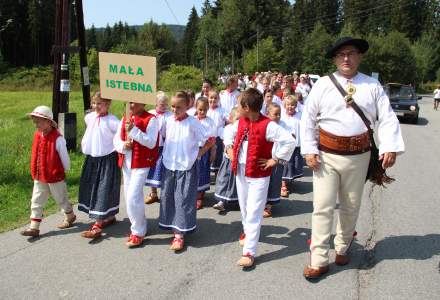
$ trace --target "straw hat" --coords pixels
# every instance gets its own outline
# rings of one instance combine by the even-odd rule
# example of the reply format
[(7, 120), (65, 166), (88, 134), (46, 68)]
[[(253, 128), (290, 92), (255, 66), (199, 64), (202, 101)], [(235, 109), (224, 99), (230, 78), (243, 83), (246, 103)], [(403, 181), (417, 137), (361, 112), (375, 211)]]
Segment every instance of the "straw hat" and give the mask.
[(34, 116), (50, 120), (52, 122), (52, 126), (56, 128), (57, 128), (57, 124), (53, 119), (53, 115), (52, 111), (49, 107), (45, 106), (37, 106), (32, 112), (27, 115), (30, 116)]

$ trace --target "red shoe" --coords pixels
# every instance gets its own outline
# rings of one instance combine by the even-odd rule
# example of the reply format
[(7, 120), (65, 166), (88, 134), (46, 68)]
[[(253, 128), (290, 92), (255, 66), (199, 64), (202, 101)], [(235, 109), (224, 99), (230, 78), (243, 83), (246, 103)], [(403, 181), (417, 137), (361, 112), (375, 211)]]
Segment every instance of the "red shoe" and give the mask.
[(246, 236), (243, 232), (241, 235), (240, 233), (239, 242), (240, 246), (243, 247), (244, 245), (245, 240)]
[(144, 238), (143, 236), (139, 236), (132, 234), (130, 234), (130, 236), (126, 244), (129, 248), (132, 248), (140, 246), (143, 242)]
[(289, 196), (289, 192), (287, 188), (288, 187), (282, 187), (281, 190), (281, 194), (280, 192), (281, 197), (283, 197), (288, 198)]
[(263, 218), (267, 218), (272, 217), (272, 215), (271, 208), (266, 207), (263, 212)]
[(184, 240), (183, 238), (175, 237), (174, 238), (171, 243), (170, 250), (179, 251), (181, 251), (184, 247)]
[(198, 210), (202, 208), (203, 206), (202, 199), (197, 199), (196, 202), (196, 209)]
[(100, 237), (102, 234), (102, 225), (96, 223), (94, 224), (93, 224), (90, 230), (82, 232), (81, 235), (82, 237), (87, 238), (94, 239)]

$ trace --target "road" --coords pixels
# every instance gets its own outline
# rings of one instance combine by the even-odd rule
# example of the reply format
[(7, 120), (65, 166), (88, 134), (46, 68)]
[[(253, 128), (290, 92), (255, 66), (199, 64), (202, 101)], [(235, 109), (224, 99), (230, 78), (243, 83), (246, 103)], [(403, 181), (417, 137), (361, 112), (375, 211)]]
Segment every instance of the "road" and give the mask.
[[(205, 208), (198, 212), (198, 231), (187, 238), (188, 248), (177, 255), (168, 249), (171, 235), (158, 229), (158, 203), (146, 207), (149, 230), (146, 242), (141, 248), (127, 249), (124, 243), (130, 226), (123, 207), (118, 224), (108, 229), (106, 236), (93, 242), (80, 237), (80, 232), (88, 228), (89, 220), (84, 214), (78, 212), (79, 220), (75, 227), (62, 231), (54, 228), (62, 217), (60, 213), (48, 217), (42, 224), (42, 237), (34, 240), (21, 237), (18, 229), (0, 235), (0, 299), (125, 299), (134, 297), (149, 299), (260, 299), (264, 298), (285, 299), (438, 299), (440, 295), (440, 183), (440, 170), (437, 152), (440, 148), (440, 111), (432, 111), (432, 98), (424, 98), (420, 102), (421, 109), (419, 125), (403, 123), (402, 127), (407, 152), (398, 158), (397, 165), (388, 172), (398, 180), (386, 189), (366, 187), (357, 230), (359, 234), (353, 249), (353, 260), (347, 267), (338, 267), (331, 263), (331, 272), (317, 283), (311, 283), (303, 279), (302, 270), (308, 259), (307, 239), (310, 235), (312, 187), (310, 172), (294, 184), (294, 193), (274, 209), (274, 218), (264, 220), (256, 264), (252, 270), (244, 271), (235, 264), (242, 253), (237, 241), (241, 231), (240, 214), (238, 210), (229, 211), (225, 216), (210, 208)], [(214, 204), (209, 196), (208, 205)]]

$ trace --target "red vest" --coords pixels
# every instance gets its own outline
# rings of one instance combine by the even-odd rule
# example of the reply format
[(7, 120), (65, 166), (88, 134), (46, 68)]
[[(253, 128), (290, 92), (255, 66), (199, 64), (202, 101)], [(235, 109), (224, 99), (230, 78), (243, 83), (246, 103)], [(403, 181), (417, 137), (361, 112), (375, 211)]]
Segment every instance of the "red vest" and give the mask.
[[(133, 140), (132, 154), (131, 167), (132, 169), (139, 168), (149, 168), (154, 167), (158, 158), (158, 153), (159, 135), (158, 135), (156, 144), (154, 148), (150, 149)], [(156, 116), (145, 111), (139, 116), (131, 116), (132, 120), (135, 126), (141, 130), (142, 132), (146, 132), (146, 129), (151, 119)], [(123, 123), (121, 131), (121, 140), (125, 141), (126, 139), (125, 116), (122, 121)], [(119, 153), (119, 157), (118, 164), (121, 168), (123, 163), (124, 158), (124, 154)]]
[(35, 132), (32, 148), (31, 165), (31, 175), (33, 180), (37, 180), (44, 183), (55, 183), (65, 179), (65, 171), (60, 158), (56, 149), (56, 140), (61, 134), (54, 128), (48, 135), (44, 136), (38, 131)]
[(239, 152), (243, 141), (247, 134), (248, 143), (246, 164), (245, 171), (245, 177), (258, 178), (270, 176), (272, 172), (271, 168), (264, 170), (258, 166), (258, 159), (262, 158), (267, 159), (272, 158), (272, 152), (273, 142), (266, 141), (266, 130), (268, 125), (271, 120), (265, 116), (260, 114), (258, 121), (251, 122), (248, 118), (239, 118), (238, 129), (234, 142), (233, 153), (232, 169), (235, 174), (237, 174)]

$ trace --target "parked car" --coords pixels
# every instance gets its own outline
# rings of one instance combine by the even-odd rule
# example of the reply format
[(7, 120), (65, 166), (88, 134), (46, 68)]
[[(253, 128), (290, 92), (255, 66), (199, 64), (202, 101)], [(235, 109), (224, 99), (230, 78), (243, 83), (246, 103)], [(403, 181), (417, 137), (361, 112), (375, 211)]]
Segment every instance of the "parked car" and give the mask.
[(419, 107), (418, 102), (422, 97), (416, 95), (414, 88), (412, 86), (396, 83), (388, 83), (384, 85), (384, 89), (390, 100), (390, 104), (396, 115), (400, 117), (409, 118), (413, 124), (417, 124), (419, 115)]

